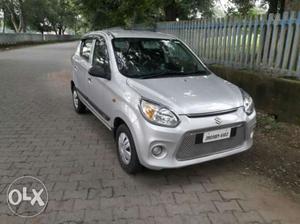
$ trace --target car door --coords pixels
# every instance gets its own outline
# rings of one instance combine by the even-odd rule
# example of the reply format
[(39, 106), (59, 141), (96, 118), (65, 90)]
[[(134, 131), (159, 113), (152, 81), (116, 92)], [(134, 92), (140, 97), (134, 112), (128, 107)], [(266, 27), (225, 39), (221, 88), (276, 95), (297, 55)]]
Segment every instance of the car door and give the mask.
[[(108, 79), (92, 76), (88, 73), (88, 93), (90, 97), (91, 103), (94, 108), (97, 112), (105, 120), (103, 120), (108, 126), (110, 119), (109, 112), (112, 105), (112, 101), (111, 92), (109, 88), (111, 81)], [(100, 37), (95, 40), (93, 51), (92, 66), (102, 67), (105, 72), (109, 73), (111, 72), (110, 68), (109, 57), (107, 47), (105, 41), (103, 37)]]
[(74, 69), (78, 75), (77, 74), (77, 79), (75, 82), (77, 89), (79, 92), (84, 98), (88, 98), (87, 84), (88, 82), (88, 71), (91, 67), (92, 55), (93, 39), (83, 39), (81, 42), (79, 56), (76, 61), (74, 67)]

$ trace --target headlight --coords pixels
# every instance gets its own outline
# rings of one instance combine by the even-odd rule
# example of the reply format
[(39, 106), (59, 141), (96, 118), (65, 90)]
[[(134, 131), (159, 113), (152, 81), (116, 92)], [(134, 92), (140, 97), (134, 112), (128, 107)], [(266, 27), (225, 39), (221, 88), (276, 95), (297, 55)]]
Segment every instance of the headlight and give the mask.
[(243, 99), (244, 111), (249, 115), (253, 113), (254, 109), (254, 104), (253, 100), (250, 95), (243, 90), (241, 88), (242, 96), (243, 94)]
[(155, 103), (144, 100), (141, 100), (140, 105), (140, 110), (142, 114), (145, 118), (148, 121), (154, 124), (169, 127), (175, 127), (179, 124), (179, 120), (175, 114), (167, 108), (163, 106), (159, 105)]

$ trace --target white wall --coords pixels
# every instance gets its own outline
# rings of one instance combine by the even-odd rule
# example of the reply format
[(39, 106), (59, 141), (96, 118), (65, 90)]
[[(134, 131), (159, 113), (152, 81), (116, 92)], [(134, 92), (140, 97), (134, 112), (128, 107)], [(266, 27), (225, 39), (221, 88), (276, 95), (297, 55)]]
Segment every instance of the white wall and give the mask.
[(71, 40), (75, 39), (75, 36), (71, 35), (65, 35), (61, 36), (53, 35), (46, 35), (42, 36), (41, 34), (18, 33), (19, 34), (13, 33), (0, 33), (0, 45), (11, 45), (19, 43), (30, 43), (34, 42), (59, 41), (64, 41)]

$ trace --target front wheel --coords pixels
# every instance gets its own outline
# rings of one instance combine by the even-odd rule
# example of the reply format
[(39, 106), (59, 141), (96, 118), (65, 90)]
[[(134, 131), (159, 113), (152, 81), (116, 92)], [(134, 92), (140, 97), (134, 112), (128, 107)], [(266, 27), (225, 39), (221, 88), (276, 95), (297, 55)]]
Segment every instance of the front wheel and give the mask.
[(142, 166), (139, 161), (138, 156), (136, 152), (134, 141), (130, 131), (128, 127), (124, 124), (121, 124), (117, 129), (116, 133), (116, 137), (118, 156), (119, 161), (121, 166), (127, 173), (132, 174), (139, 172), (142, 168)]
[(74, 87), (72, 90), (72, 94), (73, 104), (75, 111), (80, 114), (84, 113), (86, 111), (86, 107), (85, 106), (80, 100), (78, 96), (78, 93), (76, 88)]

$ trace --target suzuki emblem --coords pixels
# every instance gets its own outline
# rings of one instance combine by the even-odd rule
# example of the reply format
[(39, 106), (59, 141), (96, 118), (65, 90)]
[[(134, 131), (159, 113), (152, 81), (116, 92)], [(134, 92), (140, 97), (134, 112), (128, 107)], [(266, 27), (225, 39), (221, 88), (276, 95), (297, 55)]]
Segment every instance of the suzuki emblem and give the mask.
[(221, 118), (217, 117), (215, 119), (216, 124), (220, 125), (222, 122)]

